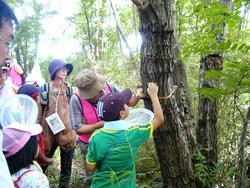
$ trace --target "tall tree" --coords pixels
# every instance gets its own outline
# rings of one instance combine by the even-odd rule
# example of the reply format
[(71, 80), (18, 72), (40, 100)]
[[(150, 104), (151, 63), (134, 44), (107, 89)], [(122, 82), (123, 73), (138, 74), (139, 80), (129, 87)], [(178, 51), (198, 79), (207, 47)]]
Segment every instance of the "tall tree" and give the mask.
[[(205, 157), (205, 158), (208, 163), (209, 167), (213, 168), (215, 162), (216, 164), (218, 156), (217, 141), (217, 131), (218, 107), (218, 99), (214, 97), (214, 98), (209, 97), (202, 94), (202, 92), (199, 92), (198, 114), (197, 133), (197, 140), (198, 148)], [(211, 71), (221, 71), (222, 69), (223, 59), (221, 54), (217, 53), (211, 53), (213, 54), (204, 55), (201, 59), (200, 66), (199, 89), (208, 89), (206, 88), (213, 89), (219, 89), (219, 78), (213, 78), (207, 79), (205, 74)], [(213, 23), (211, 27), (211, 31), (215, 30), (215, 41), (218, 46), (222, 41), (226, 39), (226, 31), (227, 25), (224, 21), (220, 23)], [(223, 6), (227, 6), (229, 11), (231, 8), (231, 1), (219, 1), (218, 3)], [(207, 2), (205, 6), (209, 6), (217, 5), (217, 3), (209, 5)], [(222, 16), (226, 16), (225, 12), (221, 12)]]
[(86, 21), (87, 32), (89, 49), (89, 54), (90, 54), (89, 56), (90, 60), (93, 60), (93, 49), (91, 39), (92, 41), (92, 37), (90, 33), (91, 33), (90, 28), (90, 22), (89, 17), (86, 6), (84, 0), (82, 0), (81, 3), (82, 8), (84, 13), (83, 14), (85, 15)]
[[(218, 116), (218, 99), (204, 96), (201, 91), (199, 94), (198, 113), (197, 136), (197, 140), (198, 148), (205, 157), (207, 162), (208, 162), (209, 166), (212, 166), (214, 162), (217, 162), (217, 131), (216, 127)], [(200, 68), (199, 87), (201, 90), (206, 88), (213, 89), (218, 89), (219, 82), (217, 78), (213, 78), (207, 79), (205, 74), (210, 71), (219, 71), (222, 69), (222, 65), (223, 59), (219, 54), (211, 54), (202, 58), (200, 64)]]
[(21, 8), (26, 11), (28, 12), (23, 19), (19, 20), (20, 24), (19, 30), (18, 31), (15, 37), (15, 41), (14, 42), (18, 45), (15, 49), (15, 54), (17, 62), (17, 63), (21, 65), (24, 70), (24, 75), (26, 78), (27, 74), (32, 70), (33, 65), (37, 58), (39, 39), (40, 34), (44, 31), (43, 30), (41, 22), (42, 19), (51, 15), (52, 13), (47, 11), (46, 9), (48, 5), (49, 4), (43, 4), (38, 2), (34, 0), (27, 2), (23, 0), (17, 0), (19, 1), (11, 2), (16, 7)]
[[(154, 139), (157, 153), (160, 164), (164, 187), (177, 188), (190, 188), (195, 187), (195, 183), (193, 177), (194, 172), (193, 168), (192, 157), (195, 144), (194, 137), (194, 121), (191, 109), (189, 90), (184, 67), (182, 62), (179, 58), (179, 50), (176, 38), (175, 23), (175, 0), (150, 0), (146, 1), (136, 0), (132, 0), (138, 8), (140, 19), (140, 33), (142, 38), (141, 53), (141, 67), (140, 72), (143, 85), (146, 86), (148, 82), (153, 81), (159, 85), (159, 96), (167, 96), (170, 92), (173, 86), (176, 85), (179, 87), (175, 96), (171, 97), (168, 101), (162, 100), (161, 103), (164, 113), (165, 121), (164, 125), (154, 133)], [(146, 97), (145, 102), (145, 107), (151, 109), (151, 103)]]

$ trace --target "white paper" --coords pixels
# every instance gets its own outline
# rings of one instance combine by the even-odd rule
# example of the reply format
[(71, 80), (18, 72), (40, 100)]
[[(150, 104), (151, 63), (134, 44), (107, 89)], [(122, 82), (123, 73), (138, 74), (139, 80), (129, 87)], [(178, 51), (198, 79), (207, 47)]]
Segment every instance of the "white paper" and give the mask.
[(65, 129), (65, 125), (63, 123), (61, 119), (57, 113), (55, 113), (51, 115), (44, 119), (47, 121), (47, 122), (54, 135), (60, 132)]

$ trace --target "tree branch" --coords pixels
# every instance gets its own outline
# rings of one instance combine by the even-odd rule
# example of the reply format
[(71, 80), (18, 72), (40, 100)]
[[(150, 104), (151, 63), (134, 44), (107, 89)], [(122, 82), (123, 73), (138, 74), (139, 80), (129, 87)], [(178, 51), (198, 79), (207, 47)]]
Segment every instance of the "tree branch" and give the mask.
[(144, 4), (143, 0), (132, 0), (132, 2), (136, 5), (138, 9), (144, 9)]
[(136, 71), (136, 66), (133, 55), (131, 48), (130, 48), (127, 40), (125, 36), (122, 31), (118, 21), (115, 8), (112, 2), (112, 0), (110, 0), (111, 10), (112, 8), (114, 18), (115, 20), (117, 29), (123, 40), (129, 52), (130, 59), (132, 60), (133, 66)]
[(93, 51), (91, 41), (90, 27), (88, 14), (86, 8), (84, 1), (85, 0), (82, 0), (82, 2), (84, 13), (87, 23), (87, 27), (88, 39), (89, 43), (90, 57), (92, 61), (92, 59)]

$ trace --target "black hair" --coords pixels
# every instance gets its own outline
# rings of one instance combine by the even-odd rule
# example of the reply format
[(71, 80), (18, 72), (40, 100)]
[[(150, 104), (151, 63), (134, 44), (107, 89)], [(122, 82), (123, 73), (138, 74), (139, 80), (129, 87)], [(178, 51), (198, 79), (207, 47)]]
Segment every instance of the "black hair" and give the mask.
[(0, 27), (1, 29), (3, 25), (6, 21), (10, 21), (10, 22), (14, 21), (15, 24), (18, 25), (18, 21), (15, 14), (13, 10), (7, 3), (5, 0), (0, 0)]
[(36, 155), (38, 147), (38, 140), (36, 136), (32, 136), (21, 150), (20, 150), (15, 154), (14, 155), (7, 158), (6, 158), (10, 173), (10, 174), (14, 174), (15, 173), (21, 169), (27, 167), (31, 164), (33, 164), (33, 161)]

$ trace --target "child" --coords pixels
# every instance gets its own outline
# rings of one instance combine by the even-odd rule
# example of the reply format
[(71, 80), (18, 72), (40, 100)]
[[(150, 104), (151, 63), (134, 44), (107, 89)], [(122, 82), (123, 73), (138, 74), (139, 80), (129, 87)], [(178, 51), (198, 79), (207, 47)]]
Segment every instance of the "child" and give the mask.
[(145, 126), (130, 126), (124, 119), (129, 115), (128, 103), (132, 95), (131, 91), (127, 89), (120, 92), (113, 93), (103, 96), (98, 103), (98, 112), (101, 119), (105, 122), (104, 127), (92, 135), (89, 145), (87, 157), (86, 156), (88, 170), (95, 171), (91, 187), (127, 187), (131, 188), (136, 187), (136, 182), (135, 161), (137, 157), (139, 147), (147, 140), (152, 137), (153, 131), (159, 127), (164, 121), (163, 113), (161, 108), (157, 94), (158, 92), (158, 86), (154, 83), (149, 83), (147, 91), (151, 99), (155, 118)]
[(48, 178), (41, 172), (39, 172), (33, 162), (38, 153), (38, 144), (36, 136), (41, 133), (42, 129), (41, 125), (36, 124), (29, 127), (27, 125), (26, 127), (20, 124), (13, 124), (9, 126), (4, 128), (3, 129), (3, 149), (13, 181), (16, 188), (35, 187), (49, 187)]
[[(16, 188), (37, 187), (42, 187), (46, 188), (49, 187), (48, 179), (42, 172), (41, 168), (32, 161), (37, 157), (38, 153), (38, 142), (36, 136), (42, 132), (42, 127), (38, 124), (34, 124), (37, 117), (38, 111), (37, 106), (33, 100), (26, 96), (20, 95), (16, 95), (7, 100), (4, 104), (1, 111), (1, 122), (3, 122), (3, 130), (2, 128), (3, 138), (3, 152), (6, 158), (10, 173), (14, 184)], [(16, 106), (12, 107), (14, 103)], [(3, 121), (3, 117), (6, 119)]]
[[(25, 84), (18, 89), (17, 94), (23, 94), (29, 96), (33, 98), (37, 104), (40, 104), (40, 88), (37, 87), (31, 84)], [(44, 143), (43, 137), (42, 133), (38, 135), (39, 139), (38, 143), (39, 145), (39, 152), (36, 160), (37, 160), (39, 164), (43, 166), (44, 165), (51, 165), (53, 163), (53, 159), (51, 158), (46, 157), (44, 153), (45, 148)]]

